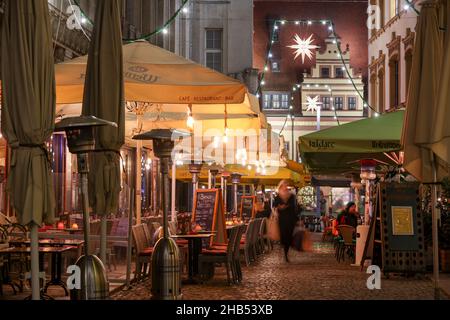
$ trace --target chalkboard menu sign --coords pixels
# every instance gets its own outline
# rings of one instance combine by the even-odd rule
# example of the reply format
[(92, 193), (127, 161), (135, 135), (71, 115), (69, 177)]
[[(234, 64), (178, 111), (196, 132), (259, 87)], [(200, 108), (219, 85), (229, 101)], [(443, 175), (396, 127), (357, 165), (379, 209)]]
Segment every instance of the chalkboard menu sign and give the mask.
[(254, 218), (255, 216), (255, 209), (256, 197), (254, 196), (243, 196), (241, 199), (241, 206), (240, 215), (242, 220), (247, 221)]
[(227, 243), (227, 238), (224, 213), (223, 208), (223, 201), (220, 189), (211, 189), (209, 190), (196, 190), (194, 198), (194, 205), (192, 217), (192, 222), (202, 227), (202, 231), (214, 231), (216, 232), (215, 236), (211, 238), (211, 243)]

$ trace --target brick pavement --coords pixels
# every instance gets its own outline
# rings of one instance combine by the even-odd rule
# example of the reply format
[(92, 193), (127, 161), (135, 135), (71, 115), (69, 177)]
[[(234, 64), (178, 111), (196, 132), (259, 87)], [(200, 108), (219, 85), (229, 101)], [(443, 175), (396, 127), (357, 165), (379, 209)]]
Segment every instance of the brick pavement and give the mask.
[[(216, 274), (213, 280), (205, 284), (183, 286), (182, 291), (185, 300), (290, 300), (330, 300), (339, 299), (352, 300), (407, 299), (433, 300), (433, 287), (431, 281), (426, 277), (420, 278), (407, 278), (400, 276), (392, 276), (388, 279), (382, 277), (381, 290), (367, 290), (366, 283), (368, 276), (365, 272), (361, 272), (359, 267), (351, 267), (349, 261), (338, 263), (334, 257), (332, 246), (315, 241), (312, 252), (301, 252), (291, 251), (291, 263), (284, 262), (281, 248), (277, 246), (273, 252), (260, 256), (257, 262), (250, 266), (243, 268), (244, 279), (241, 284), (230, 286), (226, 285), (226, 274), (224, 268), (216, 268)], [(150, 299), (150, 279), (135, 285), (130, 291), (121, 291), (113, 295), (111, 299), (140, 300)]]

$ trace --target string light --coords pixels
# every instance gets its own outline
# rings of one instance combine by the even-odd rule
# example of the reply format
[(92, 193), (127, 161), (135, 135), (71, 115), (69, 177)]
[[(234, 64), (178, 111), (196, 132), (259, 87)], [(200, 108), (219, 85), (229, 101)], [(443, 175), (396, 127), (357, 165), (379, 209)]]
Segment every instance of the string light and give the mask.
[[(364, 107), (376, 111), (365, 99), (363, 95), (357, 87), (351, 75), (343, 56), (341, 47), (336, 34), (334, 31), (334, 26), (333, 21), (329, 20), (315, 20), (314, 23), (319, 23), (323, 25), (328, 25), (328, 30), (332, 31), (331, 36), (334, 37), (333, 44), (337, 44), (338, 54), (337, 52), (337, 57), (341, 59), (344, 66), (342, 70), (346, 72), (349, 79), (349, 83), (353, 84), (354, 89), (360, 97), (364, 102)], [(290, 23), (294, 23), (298, 25), (302, 22), (310, 25), (314, 22), (311, 20), (297, 20), (293, 21), (281, 20), (276, 20), (274, 23), (274, 27), (278, 28), (277, 24), (279, 23), (283, 24)], [(262, 86), (266, 83), (264, 79), (265, 72), (269, 70), (264, 70), (261, 76), (260, 84), (257, 90), (257, 96), (259, 99)], [(268, 53), (268, 59), (272, 58), (273, 56), (271, 51), (274, 38), (274, 34), (272, 34), (272, 38), (270, 42)], [(328, 92), (332, 93), (331, 88), (325, 87), (328, 88)], [(297, 91), (293, 87), (293, 92)], [(335, 114), (335, 119), (339, 121)], [(306, 87), (308, 88), (311, 86), (307, 85)], [(294, 100), (292, 96), (290, 100)], [(284, 126), (280, 133), (280, 135), (284, 128)], [(408, 4), (411, 2), (407, 0)], [(290, 117), (288, 115), (287, 119)]]

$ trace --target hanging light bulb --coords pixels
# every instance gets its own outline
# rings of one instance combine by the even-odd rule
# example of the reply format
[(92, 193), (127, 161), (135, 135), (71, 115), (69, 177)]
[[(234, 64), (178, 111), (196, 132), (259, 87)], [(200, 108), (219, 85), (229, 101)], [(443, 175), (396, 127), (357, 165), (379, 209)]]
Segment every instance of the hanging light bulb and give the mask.
[(188, 112), (187, 123), (186, 123), (188, 128), (193, 129), (194, 127), (195, 120), (194, 119), (192, 116), (192, 105), (189, 105), (188, 110)]
[(213, 144), (214, 148), (218, 148), (220, 143), (220, 137), (216, 136), (215, 136), (213, 140)]

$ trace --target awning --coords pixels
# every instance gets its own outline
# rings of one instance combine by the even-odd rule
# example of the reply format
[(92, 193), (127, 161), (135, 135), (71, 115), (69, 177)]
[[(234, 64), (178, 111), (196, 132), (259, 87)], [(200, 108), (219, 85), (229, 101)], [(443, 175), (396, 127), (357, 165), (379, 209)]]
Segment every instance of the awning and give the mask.
[[(243, 175), (241, 179), (241, 184), (254, 184), (270, 186), (276, 186), (282, 180), (289, 180), (291, 184), (300, 187), (304, 185), (303, 176), (285, 167), (265, 167), (265, 175), (261, 172), (257, 172), (255, 166), (251, 166), (233, 165), (226, 165), (222, 171), (229, 173), (239, 173)], [(191, 182), (192, 176), (187, 165), (177, 166), (176, 176), (177, 180), (188, 182)], [(204, 165), (199, 176), (200, 181), (206, 182), (208, 179), (208, 166)]]
[(317, 173), (335, 173), (344, 172), (355, 169), (355, 161), (366, 158), (379, 160), (389, 164), (395, 164), (385, 153), (395, 152), (401, 150), (401, 146), (400, 141), (403, 123), (404, 111), (401, 110), (376, 117), (361, 120), (330, 128), (312, 133), (299, 138), (299, 148), (302, 160), (310, 172)]

